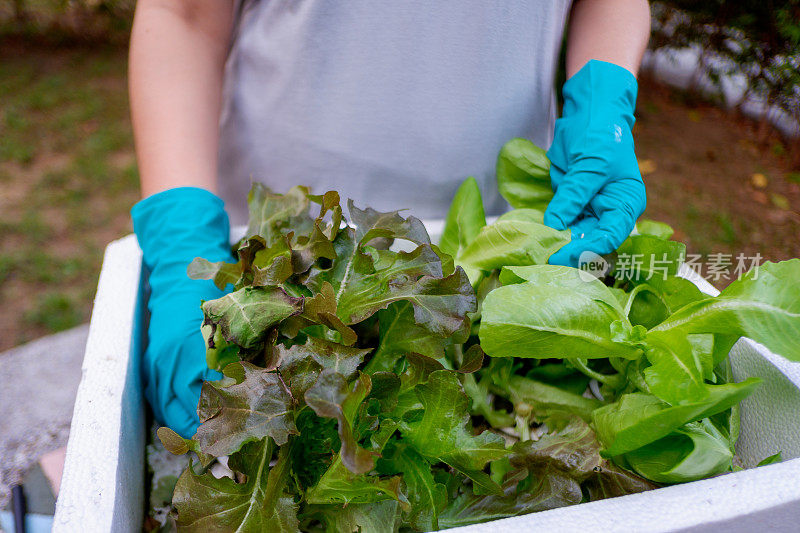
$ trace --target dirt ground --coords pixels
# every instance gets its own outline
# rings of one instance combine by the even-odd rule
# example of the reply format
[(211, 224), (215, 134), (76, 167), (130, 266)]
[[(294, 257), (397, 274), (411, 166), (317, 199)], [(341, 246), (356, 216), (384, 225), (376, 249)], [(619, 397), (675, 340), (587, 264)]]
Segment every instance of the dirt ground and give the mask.
[[(762, 139), (752, 121), (739, 118), (735, 114), (700, 101), (686, 94), (644, 79), (641, 83), (636, 125), (634, 131), (637, 152), (648, 193), (648, 206), (644, 216), (671, 224), (676, 230), (675, 239), (687, 242), (688, 253), (701, 254), (703, 263), (715, 254), (730, 255), (734, 266), (739, 253), (748, 258), (760, 255), (762, 260), (778, 261), (800, 256), (800, 173), (790, 171), (785, 146), (775, 134)], [(719, 287), (726, 286), (730, 279), (709, 280)]]
[[(105, 244), (132, 231), (128, 211), (138, 198), (137, 175), (128, 115), (125, 74), (126, 50), (119, 48), (71, 48), (32, 50), (20, 44), (0, 43), (0, 350), (88, 320)], [(642, 80), (635, 132), (637, 151), (648, 188), (647, 217), (664, 221), (676, 227), (676, 238), (688, 243), (690, 252), (702, 254), (730, 254), (761, 255), (762, 260), (779, 260), (800, 256), (800, 174), (790, 172), (784, 147), (776, 137), (759, 139), (752, 124), (677, 91)], [(714, 283), (721, 287), (728, 281), (721, 277)]]

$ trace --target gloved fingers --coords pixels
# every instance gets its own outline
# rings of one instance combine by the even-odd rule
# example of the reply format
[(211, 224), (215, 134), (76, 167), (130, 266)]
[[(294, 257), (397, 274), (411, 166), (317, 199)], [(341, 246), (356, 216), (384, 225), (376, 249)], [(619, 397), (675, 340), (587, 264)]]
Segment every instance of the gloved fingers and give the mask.
[(200, 296), (186, 297), (179, 291), (174, 291), (174, 298), (161, 298), (161, 303), (153, 307), (148, 330), (149, 340), (142, 362), (143, 378), (146, 394), (158, 419), (163, 422), (167, 422), (166, 405), (176, 403), (181, 406), (181, 410), (196, 420), (196, 413), (203, 377), (208, 369), (205, 354), (205, 345), (200, 329), (202, 317), (198, 304)]
[(636, 175), (612, 179), (600, 190), (592, 200), (590, 204), (593, 211), (598, 217), (605, 211), (613, 209), (623, 204), (630, 211), (632, 218), (637, 218), (644, 212), (646, 205), (646, 193), (645, 186), (637, 171)]
[(550, 173), (551, 183), (554, 189), (561, 183), (568, 168), (568, 163), (566, 151), (565, 132), (564, 123), (565, 119), (561, 118), (556, 121), (553, 141), (549, 149), (547, 150), (546, 155), (550, 162)]
[(547, 208), (544, 215), (544, 223), (552, 228), (562, 230), (572, 225), (597, 193), (605, 183), (605, 177), (594, 171), (573, 167), (568, 172), (556, 189), (554, 195)]
[(173, 385), (175, 395), (185, 409), (189, 410), (196, 415), (204, 381), (218, 381), (224, 376), (219, 372), (206, 367), (195, 372), (188, 372), (180, 377)]
[(600, 255), (608, 253), (610, 247), (609, 236), (604, 232), (596, 230), (582, 238), (575, 238), (559, 250), (550, 256), (548, 263), (552, 265), (559, 265), (577, 268), (579, 267), (582, 254), (589, 252)]
[(606, 232), (610, 236), (615, 250), (630, 234), (636, 221), (646, 208), (646, 197), (644, 184), (641, 180), (634, 178), (625, 178), (608, 184), (596, 197), (590, 204), (599, 218), (598, 230)]
[(601, 256), (612, 252), (617, 249), (630, 234), (634, 227), (636, 220), (643, 210), (640, 202), (633, 197), (628, 197), (624, 199), (618, 199), (600, 212), (597, 226), (591, 230), (591, 235), (583, 247), (583, 251), (591, 251)]
[(185, 438), (190, 438), (195, 434), (196, 430), (199, 425), (199, 421), (196, 412), (190, 412), (186, 410), (182, 403), (176, 397), (167, 402), (164, 406), (163, 414), (164, 418), (163, 422), (170, 428)]
[(592, 252), (599, 255), (604, 255), (616, 250), (630, 234), (638, 218), (646, 207), (646, 201), (644, 185), (639, 179), (629, 178), (609, 183), (591, 202), (591, 212), (597, 213), (597, 217), (590, 215), (579, 220), (571, 226), (571, 241), (551, 256), (548, 261), (549, 264), (579, 267), (581, 255), (585, 252)]
[(174, 394), (186, 410), (196, 413), (200, 396), (202, 384), (207, 370), (208, 370), (205, 355), (205, 346), (199, 328), (194, 334), (186, 338), (180, 349), (177, 357), (179, 365), (174, 380), (171, 385)]
[(572, 239), (582, 239), (593, 232), (599, 226), (599, 221), (597, 217), (592, 214), (586, 215), (586, 213), (591, 210), (588, 207), (582, 218), (581, 218), (570, 227)]
[(573, 261), (573, 256), (576, 249), (580, 247), (575, 241), (571, 241), (551, 255), (548, 260), (548, 264), (553, 265), (559, 265), (564, 266), (577, 267), (577, 261)]
[(592, 234), (598, 226), (599, 222), (598, 218), (591, 214), (580, 219), (570, 227), (571, 238), (571, 242), (566, 245), (549, 257), (548, 263), (552, 265), (557, 265), (578, 267), (578, 258), (586, 243), (584, 239)]
[(548, 263), (576, 267), (580, 266), (582, 253), (591, 252), (598, 255), (604, 255), (616, 250), (632, 231), (636, 220), (644, 208), (644, 186), (639, 180), (622, 180), (607, 185), (591, 202), (583, 214), (589, 214), (580, 219), (571, 226), (571, 241), (550, 257)]

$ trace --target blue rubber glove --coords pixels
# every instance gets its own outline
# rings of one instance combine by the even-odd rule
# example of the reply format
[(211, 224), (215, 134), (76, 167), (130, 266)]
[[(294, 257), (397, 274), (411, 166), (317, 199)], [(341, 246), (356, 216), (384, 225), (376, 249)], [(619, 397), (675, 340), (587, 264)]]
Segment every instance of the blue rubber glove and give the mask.
[(550, 174), (554, 195), (544, 215), (544, 223), (556, 229), (571, 229), (572, 241), (550, 257), (549, 263), (577, 267), (582, 252), (589, 251), (602, 255), (614, 251), (627, 238), (646, 206), (646, 195), (634, 150), (632, 131), (638, 82), (630, 71), (611, 63), (591, 60), (565, 83), (563, 89), (564, 103), (562, 117), (556, 121), (554, 140), (547, 154), (551, 162)]
[(150, 314), (147, 345), (142, 366), (145, 395), (152, 407), (157, 420), (188, 439), (194, 434), (199, 423), (197, 408), (203, 380), (215, 380), (221, 377), (218, 372), (208, 369), (205, 356), (205, 345), (200, 330), (203, 319), (201, 300), (216, 299), (224, 294), (209, 280), (192, 280), (187, 275), (187, 266), (197, 256), (213, 261), (232, 260), (229, 242), (229, 222), (222, 200), (206, 190), (188, 187), (167, 190), (149, 197), (136, 204), (131, 212), (135, 232), (142, 250), (144, 263), (148, 269), (151, 294), (148, 303)]

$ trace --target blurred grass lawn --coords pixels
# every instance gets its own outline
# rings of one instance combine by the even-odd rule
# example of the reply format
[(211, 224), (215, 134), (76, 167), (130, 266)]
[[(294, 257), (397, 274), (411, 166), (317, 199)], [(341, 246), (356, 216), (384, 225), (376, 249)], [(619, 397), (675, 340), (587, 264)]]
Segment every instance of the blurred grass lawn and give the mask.
[(128, 211), (138, 197), (138, 183), (127, 104), (125, 51), (118, 48), (28, 49), (13, 43), (2, 43), (0, 57), (0, 247), (0, 350), (49, 333), (72, 327), (88, 319), (105, 244), (131, 231)]
[[(0, 334), (0, 350), (84, 322), (89, 318), (104, 247), (110, 241), (131, 232), (129, 209), (138, 199), (137, 174), (128, 112), (126, 82), (126, 51), (122, 48), (83, 47), (38, 49), (1, 42), (0, 47)], [(691, 253), (760, 253), (763, 259), (779, 260), (800, 256), (800, 175), (789, 172), (779, 140), (757, 140), (749, 124), (684, 94), (642, 80), (636, 127), (637, 151), (648, 188), (648, 216), (675, 225), (677, 239), (687, 242)], [(721, 279), (714, 283), (723, 287), (729, 280)], [(753, 173), (764, 175), (754, 181)]]

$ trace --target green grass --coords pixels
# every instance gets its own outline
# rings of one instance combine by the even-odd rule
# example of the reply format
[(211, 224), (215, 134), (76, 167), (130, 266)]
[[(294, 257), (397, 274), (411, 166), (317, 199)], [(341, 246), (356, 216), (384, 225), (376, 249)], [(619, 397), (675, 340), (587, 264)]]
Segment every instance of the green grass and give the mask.
[(104, 247), (108, 241), (130, 231), (126, 213), (138, 197), (138, 171), (132, 157), (133, 145), (129, 119), (125, 78), (126, 50), (102, 48), (34, 49), (23, 53), (10, 53), (0, 42), (0, 184), (13, 190), (14, 203), (0, 210), (0, 296), (4, 301), (26, 295), (19, 303), (16, 317), (0, 323), (0, 329), (7, 333), (0, 341), (0, 351), (18, 342), (70, 327), (88, 319)]
[(715, 217), (717, 224), (717, 229), (716, 236), (718, 240), (728, 245), (733, 246), (737, 245), (739, 242), (739, 238), (734, 223), (727, 213), (717, 213)]
[(24, 213), (21, 220), (16, 229), (17, 233), (26, 238), (31, 244), (36, 245), (45, 244), (52, 235), (52, 230), (48, 224), (44, 221), (40, 212), (31, 208), (27, 208)]
[(24, 316), (25, 321), (30, 324), (43, 327), (50, 332), (56, 332), (70, 328), (80, 324), (83, 319), (83, 313), (81, 312), (80, 305), (74, 297), (65, 294), (55, 293), (48, 293), (38, 297), (34, 308), (27, 312)]
[(0, 255), (0, 284), (2, 284), (10, 275), (16, 266), (16, 262), (14, 258), (8, 255)]
[(693, 247), (696, 252), (705, 256), (711, 253), (717, 252), (720, 244), (734, 248), (741, 245), (741, 236), (742, 228), (732, 219), (728, 213), (720, 211), (708, 211), (691, 202), (686, 208), (683, 226), (687, 234), (691, 236)]

